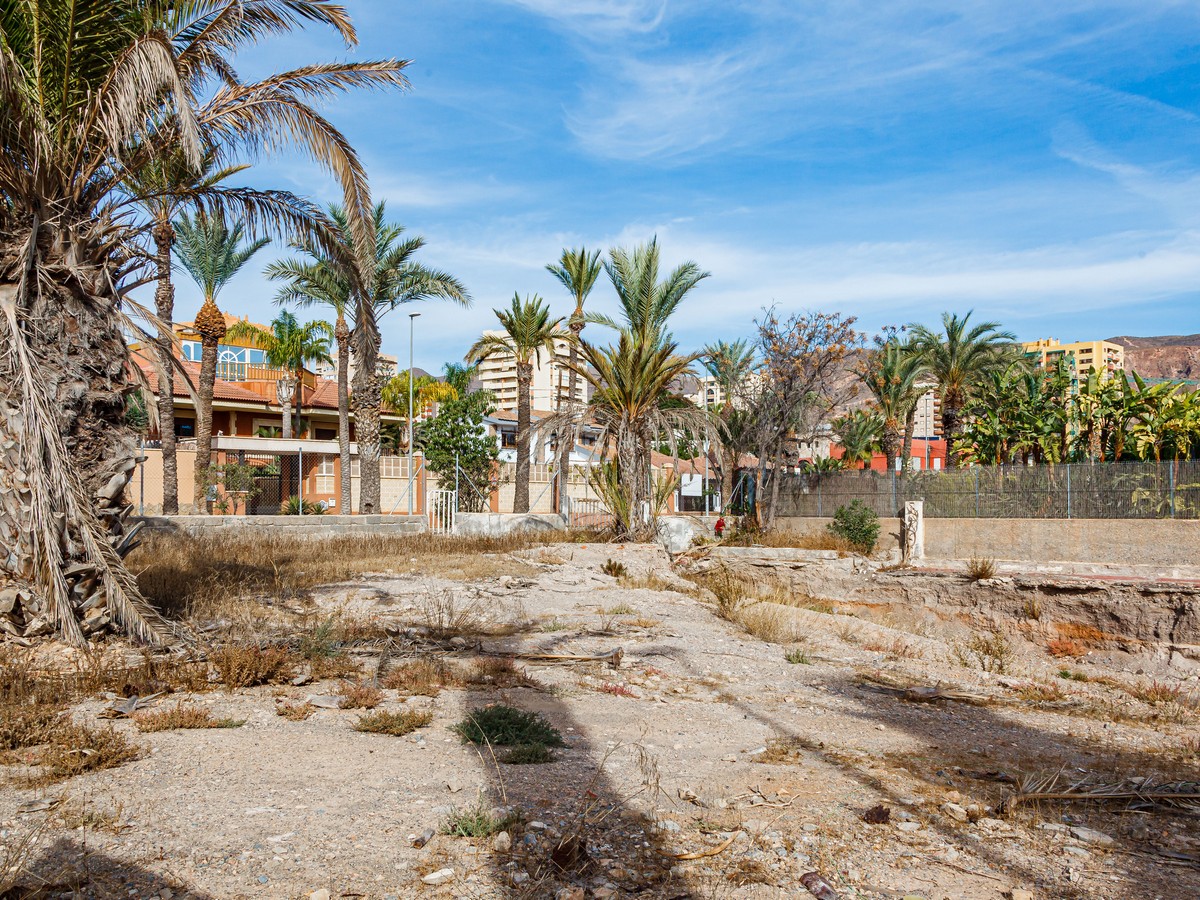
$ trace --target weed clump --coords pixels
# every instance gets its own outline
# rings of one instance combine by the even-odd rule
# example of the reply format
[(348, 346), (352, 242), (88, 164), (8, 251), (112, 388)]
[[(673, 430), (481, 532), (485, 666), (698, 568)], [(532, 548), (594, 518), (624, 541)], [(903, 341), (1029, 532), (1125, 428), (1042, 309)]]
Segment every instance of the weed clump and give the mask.
[(301, 703), (279, 700), (276, 705), (276, 714), (291, 721), (301, 721), (305, 720), (315, 713), (316, 707), (311, 704), (306, 702)]
[(605, 562), (601, 567), (601, 571), (605, 574), (615, 578), (625, 578), (628, 574), (627, 568), (623, 563), (609, 558)]
[(39, 745), (47, 742), (54, 731), (64, 723), (64, 715), (60, 708), (53, 706), (27, 704), (5, 703), (0, 706), (0, 751), (10, 751)]
[(444, 660), (427, 658), (419, 658), (396, 666), (389, 671), (382, 681), (383, 686), (410, 695), (436, 697), (443, 689), (465, 686), (465, 679), (456, 667)]
[(785, 661), (790, 664), (811, 665), (812, 661), (808, 653), (803, 648), (797, 647), (787, 651), (785, 655)]
[(985, 634), (977, 633), (972, 635), (971, 639), (964, 644), (955, 644), (954, 654), (960, 664), (968, 668), (978, 668), (983, 671), (994, 674), (1008, 674), (1015, 653), (1003, 633), (997, 630), (992, 630)]
[(554, 761), (553, 751), (543, 743), (519, 744), (508, 750), (501, 758), (501, 762), (512, 765), (546, 764)]
[(374, 709), (381, 703), (384, 698), (382, 691), (370, 684), (361, 682), (357, 683), (345, 682), (339, 690), (342, 709)]
[(140, 732), (149, 733), (172, 730), (195, 729), (235, 728), (244, 724), (244, 720), (215, 717), (210, 710), (200, 707), (186, 705), (181, 702), (170, 708), (140, 713), (132, 717)]
[(875, 549), (880, 531), (878, 516), (874, 511), (859, 500), (854, 500), (848, 505), (839, 506), (834, 515), (833, 520), (827, 527), (831, 534), (844, 539), (850, 543), (854, 549), (864, 554), (869, 554)]
[(467, 718), (456, 724), (452, 728), (465, 742), (503, 746), (539, 744), (549, 747), (562, 747), (564, 743), (561, 733), (539, 714), (500, 704), (472, 710)]
[[(968, 562), (967, 569), (968, 577), (977, 582), (991, 579), (995, 577), (997, 569), (995, 559), (972, 556)], [(1038, 616), (1032, 616), (1032, 618), (1038, 618)]]
[(461, 810), (454, 810), (440, 827), (440, 833), (449, 836), (471, 838), (484, 838), (493, 836), (515, 825), (520, 819), (516, 813), (511, 812), (506, 815), (497, 816), (481, 802), (473, 807)]
[(424, 710), (410, 710), (397, 712), (377, 711), (363, 716), (354, 724), (354, 729), (359, 732), (397, 736), (404, 736), (420, 728), (431, 724), (433, 717), (431, 712)]
[(50, 783), (94, 771), (113, 768), (141, 757), (142, 751), (122, 734), (111, 727), (97, 729), (71, 722), (66, 722), (52, 733), (49, 745), (39, 761), (43, 769), (42, 782)]

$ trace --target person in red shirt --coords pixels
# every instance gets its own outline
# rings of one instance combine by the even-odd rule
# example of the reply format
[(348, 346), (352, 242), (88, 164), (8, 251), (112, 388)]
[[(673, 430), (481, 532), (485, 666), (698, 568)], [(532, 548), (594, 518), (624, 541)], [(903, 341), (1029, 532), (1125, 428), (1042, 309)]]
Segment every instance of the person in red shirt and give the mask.
[(717, 522), (715, 524), (715, 534), (718, 539), (721, 538), (726, 527), (725, 521), (723, 516), (718, 518)]

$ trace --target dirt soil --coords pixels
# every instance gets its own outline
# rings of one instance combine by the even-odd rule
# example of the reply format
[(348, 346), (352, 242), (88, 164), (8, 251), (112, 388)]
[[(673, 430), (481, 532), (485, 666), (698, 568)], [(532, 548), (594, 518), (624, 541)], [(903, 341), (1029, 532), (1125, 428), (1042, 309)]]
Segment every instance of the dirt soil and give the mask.
[[(1137, 675), (1110, 666), (1104, 655), (1057, 660), (1013, 626), (998, 671), (970, 637), (997, 623), (976, 621), (977, 609), (927, 607), (874, 622), (867, 607), (837, 611), (787, 587), (798, 606), (771, 606), (791, 631), (785, 644), (762, 641), (728, 621), (652, 547), (566, 544), (521, 552), (520, 577), (507, 556), (494, 558), (494, 576), (464, 583), (410, 570), (379, 574), (314, 592), (317, 609), (389, 624), (397, 636), (381, 664), (379, 643), (358, 648), (365, 673), (385, 672), (415, 652), (413, 631), (438, 603), (481, 613), (516, 633), (468, 638), (446, 648), (454, 659), (485, 651), (596, 656), (621, 648), (621, 663), (523, 663), (530, 686), (484, 685), (411, 698), (386, 690), (382, 709), (429, 708), (433, 724), (405, 737), (359, 733), (352, 728), (362, 711), (323, 708), (299, 722), (275, 714), (279, 694), (297, 701), (335, 693), (335, 682), (172, 696), (244, 722), (242, 727), (140, 734), (127, 720), (115, 724), (147, 751), (141, 760), (44, 788), (28, 787), (17, 766), (0, 767), (0, 840), (9, 842), (45, 817), (31, 871), (50, 885), (42, 896), (150, 898), (523, 897), (767, 898), (808, 895), (800, 876), (820, 872), (841, 898), (1161, 898), (1200, 898), (1200, 832), (1195, 815), (1046, 801), (1003, 813), (997, 807), (1023, 777), (1060, 775), (1063, 782), (1162, 777), (1200, 781), (1195, 682), (1181, 679), (1170, 711), (1133, 699), (1120, 685), (1140, 683)], [(497, 701), (542, 713), (567, 741), (550, 764), (510, 766), (460, 740), (451, 728), (469, 710)], [(499, 840), (436, 834), (418, 849), (412, 839), (477, 803), (520, 818)], [(18, 814), (21, 803), (61, 797), (98, 815), (69, 829), (52, 813)], [(916, 702), (895, 685), (943, 685), (966, 699)], [(94, 720), (107, 701), (98, 698), (74, 709), (77, 719)], [(623, 580), (600, 571), (610, 557), (629, 569)], [(888, 821), (869, 825), (863, 814), (880, 805)]]

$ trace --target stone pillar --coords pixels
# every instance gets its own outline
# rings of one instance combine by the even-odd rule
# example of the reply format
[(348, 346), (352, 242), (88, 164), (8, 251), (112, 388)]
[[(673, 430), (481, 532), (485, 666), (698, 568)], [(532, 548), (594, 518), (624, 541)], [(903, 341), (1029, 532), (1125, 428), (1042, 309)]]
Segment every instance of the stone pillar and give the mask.
[(903, 562), (907, 564), (915, 560), (923, 559), (925, 555), (924, 536), (923, 501), (906, 501), (904, 507), (902, 553)]

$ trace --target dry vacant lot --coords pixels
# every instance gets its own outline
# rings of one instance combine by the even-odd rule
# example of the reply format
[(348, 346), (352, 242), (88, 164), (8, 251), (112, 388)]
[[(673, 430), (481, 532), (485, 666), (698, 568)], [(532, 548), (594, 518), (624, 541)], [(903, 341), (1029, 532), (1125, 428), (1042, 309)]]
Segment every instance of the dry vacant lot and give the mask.
[[(1200, 896), (1198, 684), (1086, 628), (1045, 630), (1038, 608), (1005, 620), (976, 607), (872, 605), (867, 581), (846, 604), (816, 599), (818, 572), (782, 579), (707, 560), (676, 566), (656, 547), (599, 544), (342, 539), (328, 544), (211, 542), (155, 538), (132, 559), (143, 583), (197, 639), (186, 655), (145, 656), (114, 641), (90, 659), (59, 648), (0, 648), (0, 897), (611, 897), (684, 898), (809, 896), (800, 878), (816, 871), (841, 898), (1180, 898)], [(942, 594), (969, 589), (965, 575), (942, 581)]]

